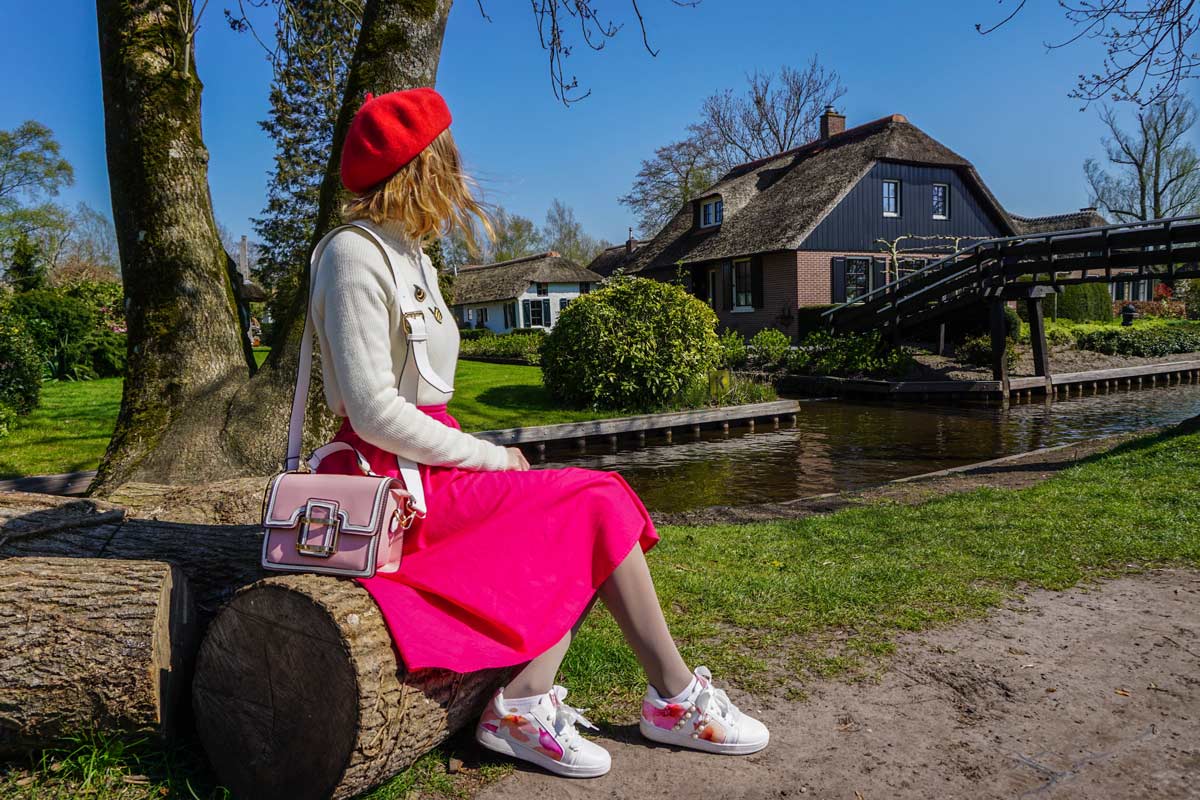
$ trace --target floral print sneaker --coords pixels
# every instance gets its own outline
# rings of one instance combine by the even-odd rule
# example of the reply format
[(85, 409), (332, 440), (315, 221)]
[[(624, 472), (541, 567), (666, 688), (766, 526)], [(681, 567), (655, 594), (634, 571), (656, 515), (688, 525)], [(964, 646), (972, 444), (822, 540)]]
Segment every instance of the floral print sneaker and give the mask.
[(743, 713), (733, 704), (724, 691), (713, 686), (711, 673), (705, 666), (699, 666), (693, 671), (701, 685), (690, 701), (679, 703), (667, 703), (652, 686), (648, 686), (644, 697), (639, 727), (642, 734), (653, 741), (710, 752), (732, 754), (749, 754), (762, 749), (768, 745), (769, 732), (763, 723)]
[(488, 749), (532, 762), (556, 774), (568, 777), (596, 777), (609, 772), (612, 758), (603, 747), (581, 736), (574, 727), (577, 722), (596, 730), (595, 725), (582, 716), (583, 709), (574, 708), (562, 702), (568, 692), (564, 687), (556, 685), (527, 712), (519, 712), (505, 702), (502, 686), (495, 694), (481, 716), (475, 731), (475, 740)]

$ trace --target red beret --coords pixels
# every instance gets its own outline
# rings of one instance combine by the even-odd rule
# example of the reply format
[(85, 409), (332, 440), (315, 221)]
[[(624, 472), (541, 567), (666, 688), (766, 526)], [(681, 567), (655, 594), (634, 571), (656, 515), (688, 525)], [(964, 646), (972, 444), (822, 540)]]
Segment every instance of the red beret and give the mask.
[(351, 192), (362, 194), (390, 177), (415, 157), (449, 126), (452, 117), (442, 96), (435, 89), (422, 87), (373, 96), (368, 92), (363, 104), (351, 121), (341, 153), (340, 172), (342, 183)]

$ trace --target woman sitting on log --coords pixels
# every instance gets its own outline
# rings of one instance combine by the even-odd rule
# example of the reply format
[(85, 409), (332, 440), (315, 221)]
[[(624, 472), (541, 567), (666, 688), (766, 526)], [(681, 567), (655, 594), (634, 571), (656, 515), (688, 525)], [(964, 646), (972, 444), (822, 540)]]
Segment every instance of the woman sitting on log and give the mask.
[[(596, 727), (563, 701), (567, 690), (553, 682), (572, 637), (598, 596), (610, 610), (647, 675), (639, 729), (650, 740), (711, 752), (745, 754), (765, 748), (769, 733), (763, 723), (740, 712), (703, 666), (688, 670), (669, 633), (643, 553), (660, 539), (641, 501), (619, 473), (579, 468), (532, 470), (518, 447), (506, 448), (466, 434), (447, 411), (461, 338), (423, 245), (456, 227), (474, 246), (472, 215), (491, 233), (488, 217), (471, 194), (449, 126), (452, 117), (442, 97), (433, 89), (423, 88), (367, 97), (348, 129), (341, 160), (341, 181), (354, 196), (344, 209), (346, 218), (367, 224), (382, 240), (351, 226), (333, 233), (318, 261), (310, 305), (321, 349), (325, 396), (333, 412), (345, 418), (334, 440), (353, 444), (378, 474), (401, 477), (400, 466), (414, 463), (428, 512), (406, 532), (399, 570), (358, 579), (378, 603), (403, 662), (410, 671), (434, 666), (460, 672), (526, 664), (494, 696), (478, 722), (474, 737), (486, 748), (535, 763), (561, 776), (602, 776), (611, 766), (607, 750), (576, 732), (575, 723)], [(397, 309), (397, 281), (419, 302), (426, 343), (415, 347), (409, 322)], [(321, 462), (318, 472), (356, 472), (351, 452), (338, 451)]]

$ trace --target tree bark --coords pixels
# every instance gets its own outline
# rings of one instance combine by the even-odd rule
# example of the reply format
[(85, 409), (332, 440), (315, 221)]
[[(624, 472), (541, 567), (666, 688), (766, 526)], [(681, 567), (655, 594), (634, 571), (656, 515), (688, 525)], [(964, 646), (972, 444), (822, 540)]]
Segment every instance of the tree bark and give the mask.
[[(129, 362), (116, 430), (88, 495), (103, 497), (123, 483), (195, 484), (235, 477), (270, 474), (281, 468), (307, 304), (308, 264), (297, 295), (263, 367), (256, 371), (237, 316), (236, 299), (214, 222), (207, 182), (207, 153), (200, 134), (200, 84), (190, 58), (191, 43), (179, 19), (191, 16), (189, 0), (97, 0), (110, 179), (129, 310)], [(366, 91), (377, 94), (434, 83), (451, 0), (368, 0), (322, 187), (314, 243), (341, 219), (340, 153), (346, 130)], [(325, 406), (319, 354), (315, 352), (303, 446), (308, 450), (330, 439), (339, 421)]]
[(356, 581), (309, 574), (271, 577), (238, 592), (209, 627), (198, 657), (192, 697), (197, 731), (220, 782), (231, 789), (236, 797), (289, 800), (353, 797), (389, 779), (461, 727), (473, 722), (495, 689), (509, 677), (511, 667), (461, 674), (433, 668), (407, 673), (399, 662), (383, 617), (368, 592)]
[(249, 377), (254, 363), (238, 319), (236, 298), (214, 220), (207, 178), (208, 152), (201, 138), (200, 85), (192, 57), (192, 4), (187, 0), (96, 0), (108, 170), (127, 309), (128, 361), (121, 407), (113, 436), (89, 493), (141, 476), (169, 483), (187, 483), (202, 477), (224, 453), (218, 432), (232, 394)]
[(181, 701), (186, 697), (195, 645), (195, 616), (186, 580), (175, 567), (158, 561), (98, 560), (82, 558), (14, 558), (0, 561), (0, 752), (11, 753), (48, 747), (73, 734), (95, 728), (152, 734), (165, 738), (176, 731)]

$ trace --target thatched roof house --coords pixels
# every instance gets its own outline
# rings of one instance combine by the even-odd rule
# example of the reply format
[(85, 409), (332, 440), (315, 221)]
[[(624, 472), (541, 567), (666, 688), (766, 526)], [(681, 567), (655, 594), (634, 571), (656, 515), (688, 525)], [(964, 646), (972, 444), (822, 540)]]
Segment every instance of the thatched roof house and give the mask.
[(623, 244), (617, 245), (604, 249), (587, 265), (588, 269), (606, 278), (611, 276), (615, 270), (630, 263), (639, 249), (651, 240), (638, 240), (631, 237)]
[(1038, 217), (1026, 217), (1010, 213), (1017, 234), (1044, 233), (1106, 226), (1111, 223), (1093, 207), (1085, 207), (1076, 212)]
[(551, 250), (543, 253), (491, 264), (463, 266), (459, 269), (454, 282), (454, 305), (460, 305), (499, 302), (516, 299), (526, 292), (533, 283), (598, 283), (602, 277)]

